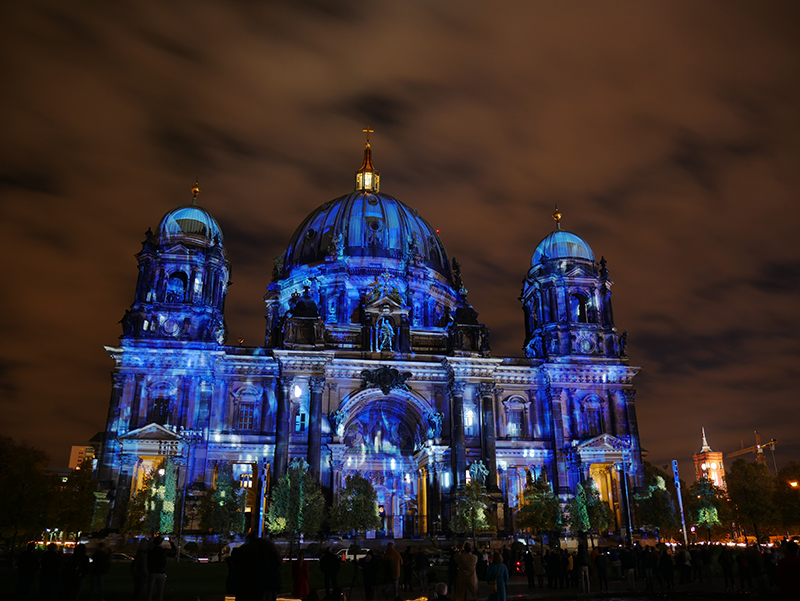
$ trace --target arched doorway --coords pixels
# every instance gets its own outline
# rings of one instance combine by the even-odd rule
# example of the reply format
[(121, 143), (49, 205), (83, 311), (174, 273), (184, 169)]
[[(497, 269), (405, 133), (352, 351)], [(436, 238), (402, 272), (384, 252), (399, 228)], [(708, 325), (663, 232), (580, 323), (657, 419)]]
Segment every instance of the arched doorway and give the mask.
[(343, 448), (340, 486), (344, 486), (346, 477), (357, 472), (368, 479), (376, 490), (382, 525), (375, 535), (389, 537), (409, 537), (419, 529), (420, 518), (426, 514), (425, 491), (420, 491), (422, 460), (427, 459), (427, 454), (419, 452), (429, 433), (427, 417), (423, 418), (425, 407), (419, 398), (393, 391), (386, 396), (379, 391), (365, 391), (346, 401), (348, 419), (344, 425), (341, 437)]

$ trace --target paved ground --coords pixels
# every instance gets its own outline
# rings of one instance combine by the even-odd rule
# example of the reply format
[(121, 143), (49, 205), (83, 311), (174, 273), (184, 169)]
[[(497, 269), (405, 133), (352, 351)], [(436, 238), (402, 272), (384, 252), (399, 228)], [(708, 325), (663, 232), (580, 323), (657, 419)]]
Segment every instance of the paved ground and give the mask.
[[(579, 599), (583, 601), (590, 601), (594, 599), (626, 599), (630, 601), (641, 599), (683, 599), (695, 601), (737, 599), (778, 601), (783, 597), (776, 591), (764, 593), (739, 593), (732, 591), (725, 591), (722, 579), (715, 579), (713, 584), (708, 583), (676, 584), (674, 593), (661, 593), (656, 583), (656, 593), (648, 594), (645, 590), (645, 580), (636, 581), (636, 590), (632, 591), (627, 590), (627, 582), (609, 580), (609, 592), (598, 592), (580, 593), (576, 587), (556, 590), (545, 588), (528, 589), (527, 578), (516, 576), (510, 579), (506, 597), (510, 601), (540, 600), (555, 599), (559, 600), (570, 599)], [(401, 592), (401, 596), (407, 601), (421, 598), (422, 596), (417, 588), (415, 592)], [(363, 591), (353, 589), (353, 594), (348, 598), (352, 601), (363, 600)], [(480, 600), (488, 599), (488, 588), (482, 582)]]

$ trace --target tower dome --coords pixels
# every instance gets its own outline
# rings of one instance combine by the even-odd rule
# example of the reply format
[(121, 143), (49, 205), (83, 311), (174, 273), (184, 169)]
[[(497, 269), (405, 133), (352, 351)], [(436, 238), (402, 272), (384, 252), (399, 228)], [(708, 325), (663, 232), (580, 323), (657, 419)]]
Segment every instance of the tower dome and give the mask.
[(590, 261), (594, 261), (594, 254), (588, 243), (578, 236), (570, 232), (558, 228), (542, 240), (535, 250), (532, 258), (531, 265), (535, 266), (541, 263), (544, 256), (548, 259), (565, 259), (569, 258), (578, 259), (584, 259)]
[(223, 239), (222, 230), (212, 215), (207, 211), (196, 204), (192, 204), (170, 210), (162, 219), (158, 227), (156, 235), (158, 243), (163, 244), (182, 241), (197, 246), (207, 247), (216, 244), (220, 244)]

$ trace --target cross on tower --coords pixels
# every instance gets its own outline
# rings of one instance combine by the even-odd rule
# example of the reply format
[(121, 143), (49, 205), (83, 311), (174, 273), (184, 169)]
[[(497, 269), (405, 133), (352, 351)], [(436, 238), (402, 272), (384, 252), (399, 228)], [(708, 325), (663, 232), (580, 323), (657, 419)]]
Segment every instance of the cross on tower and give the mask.
[(368, 145), (369, 143), (369, 134), (374, 132), (375, 131), (368, 127), (362, 130), (365, 134), (366, 132), (366, 141)]

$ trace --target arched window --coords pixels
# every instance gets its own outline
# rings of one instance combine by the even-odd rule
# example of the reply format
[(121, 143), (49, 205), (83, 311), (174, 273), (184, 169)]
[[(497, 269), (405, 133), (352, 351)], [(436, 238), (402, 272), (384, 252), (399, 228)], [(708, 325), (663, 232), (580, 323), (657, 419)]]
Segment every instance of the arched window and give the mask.
[(583, 417), (584, 421), (583, 428), (586, 435), (592, 437), (605, 433), (605, 425), (606, 421), (604, 413), (604, 406), (600, 398), (594, 395), (592, 395), (584, 399), (583, 403)]
[(464, 407), (464, 428), (465, 436), (472, 437), (477, 436), (478, 425), (477, 422), (478, 415), (472, 407)]
[(171, 398), (157, 397), (152, 399), (151, 399), (148, 410), (148, 422), (152, 423), (156, 423), (160, 425), (168, 425), (171, 412)]
[(507, 433), (509, 437), (514, 438), (522, 436), (522, 430), (523, 416), (522, 409), (516, 407), (508, 410)]
[(148, 395), (149, 399), (147, 413), (147, 419), (149, 423), (156, 423), (163, 426), (169, 425), (173, 406), (173, 400), (177, 392), (174, 386), (168, 382), (159, 382), (150, 385), (148, 388)]
[(179, 303), (185, 301), (187, 288), (188, 279), (185, 273), (181, 272), (174, 272), (169, 278), (167, 283), (166, 298), (166, 302), (171, 303)]
[(583, 294), (575, 294), (570, 297), (570, 305), (572, 322), (577, 323), (589, 323), (588, 314), (588, 300)]
[(238, 413), (237, 428), (241, 430), (252, 430), (254, 427), (255, 408), (253, 403), (240, 403), (238, 409)]
[(235, 413), (233, 427), (240, 430), (251, 430), (258, 429), (259, 409), (263, 390), (259, 387), (253, 385), (248, 382), (231, 391), (234, 398)]

